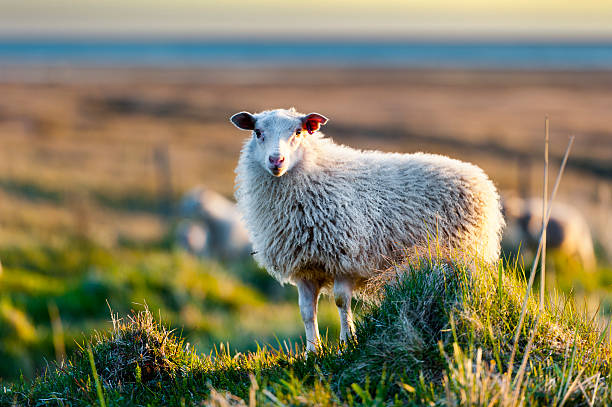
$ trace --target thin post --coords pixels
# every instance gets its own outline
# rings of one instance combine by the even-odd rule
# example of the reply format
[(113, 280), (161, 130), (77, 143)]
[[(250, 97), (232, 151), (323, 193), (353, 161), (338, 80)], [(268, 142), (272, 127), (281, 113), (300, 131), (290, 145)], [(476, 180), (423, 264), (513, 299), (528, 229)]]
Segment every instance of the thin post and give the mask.
[(545, 219), (547, 211), (548, 199), (548, 172), (549, 150), (549, 119), (546, 115), (545, 122), (545, 138), (544, 161), (544, 179), (543, 194), (542, 217), (542, 236), (541, 267), (540, 298), (540, 304), (539, 313), (543, 312), (545, 292), (546, 255), (547, 225), (547, 219)]
[(173, 192), (171, 170), (171, 166), (168, 146), (164, 144), (154, 148), (153, 155), (156, 173), (158, 194), (160, 205), (160, 212), (161, 216), (167, 219), (172, 215), (172, 202)]
[[(543, 235), (542, 230), (540, 237), (538, 247), (531, 270), (530, 276), (525, 295), (519, 320), (514, 337), (512, 350), (508, 365), (508, 369), (504, 386), (504, 390), (509, 385), (513, 367), (514, 359), (516, 355), (516, 350), (518, 345), (518, 341), (526, 313), (529, 295), (532, 287), (538, 262), (542, 249)], [(566, 166), (570, 151), (574, 141), (574, 136), (571, 136), (562, 161), (553, 189), (550, 199), (551, 204), (554, 201), (560, 182)], [(552, 204), (548, 206), (548, 210), (545, 219), (544, 226), (547, 226), (551, 212)]]
[[(520, 389), (529, 357), (540, 319), (544, 310), (546, 259), (546, 236), (548, 220), (547, 216), (548, 198), (548, 157), (549, 135), (549, 120), (547, 115), (545, 121), (545, 137), (544, 160), (544, 175), (543, 196), (542, 209), (541, 242), (542, 247), (540, 259), (541, 271), (540, 296), (539, 311), (532, 329), (527, 346), (524, 351), (523, 359), (517, 374), (515, 382), (515, 388), (513, 401), (516, 402), (520, 393)], [(537, 258), (533, 260), (537, 265)], [(532, 273), (536, 270), (534, 266)]]

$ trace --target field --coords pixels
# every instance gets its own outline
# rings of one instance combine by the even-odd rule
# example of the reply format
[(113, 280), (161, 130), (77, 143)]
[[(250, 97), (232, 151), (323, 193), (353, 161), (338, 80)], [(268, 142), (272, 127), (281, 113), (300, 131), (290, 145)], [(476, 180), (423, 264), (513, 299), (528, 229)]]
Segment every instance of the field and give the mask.
[(18, 70), (3, 68), (0, 105), (0, 132), (3, 146), (0, 151), (1, 219), (0, 243), (25, 243), (33, 239), (58, 239), (58, 232), (78, 229), (96, 241), (110, 246), (123, 238), (141, 241), (158, 239), (166, 231), (158, 215), (158, 196), (164, 180), (156, 165), (155, 150), (169, 153), (172, 192), (176, 196), (200, 182), (230, 197), (233, 189), (233, 171), (244, 135), (228, 124), (228, 117), (236, 111), (295, 106), (299, 111), (317, 111), (331, 118), (325, 132), (339, 142), (359, 147), (405, 152), (420, 151), (438, 152), (474, 162), (484, 168), (502, 190), (523, 190), (540, 195), (542, 135), (545, 114), (551, 116), (552, 154), (558, 161), (570, 134), (578, 136), (559, 198), (585, 210), (600, 242), (610, 242), (612, 155), (612, 136), (608, 114), (612, 98), (612, 77), (608, 73), (446, 72), (338, 70), (300, 71), (238, 70), (164, 71), (31, 68)]
[[(11, 361), (0, 366), (2, 381), (14, 382), (21, 374), (30, 379), (50, 361), (78, 348), (74, 342), (90, 336), (93, 329), (106, 330), (111, 327), (109, 307), (123, 317), (132, 309), (142, 310), (144, 305), (204, 354), (228, 340), (232, 350), (255, 350), (259, 344), (299, 340), (302, 330), (293, 287), (281, 287), (253, 264), (201, 261), (179, 251), (172, 242), (172, 226), (175, 220), (172, 204), (195, 184), (203, 184), (231, 198), (233, 187), (233, 172), (244, 136), (227, 121), (236, 111), (295, 106), (301, 112), (317, 111), (331, 118), (325, 133), (339, 142), (358, 147), (404, 152), (421, 151), (441, 153), (479, 164), (502, 190), (541, 194), (541, 157), (544, 115), (551, 117), (553, 175), (570, 133), (577, 137), (558, 199), (577, 206), (587, 217), (597, 244), (599, 270), (588, 276), (558, 259), (552, 266), (559, 289), (576, 297), (580, 306), (609, 316), (612, 306), (612, 124), (608, 116), (612, 100), (612, 76), (606, 72), (527, 72), (364, 70), (357, 69), (283, 70), (137, 70), (125, 69), (3, 67), (0, 73), (0, 257), (5, 270), (0, 277), (0, 359)], [(337, 336), (337, 313), (331, 303), (324, 299), (320, 320), (323, 333), (329, 326), (329, 338)]]

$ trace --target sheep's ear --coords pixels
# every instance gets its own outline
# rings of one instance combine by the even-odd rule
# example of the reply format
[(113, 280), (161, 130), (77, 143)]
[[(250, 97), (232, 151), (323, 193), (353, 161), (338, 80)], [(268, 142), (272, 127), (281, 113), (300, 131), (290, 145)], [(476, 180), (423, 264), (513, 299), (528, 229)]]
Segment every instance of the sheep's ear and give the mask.
[(319, 130), (320, 126), (325, 124), (329, 120), (325, 117), (317, 113), (310, 113), (302, 118), (302, 123), (303, 129), (307, 130), (309, 134), (313, 134), (315, 131)]
[(229, 120), (238, 128), (244, 130), (254, 130), (255, 124), (255, 117), (249, 112), (244, 111), (234, 114)]

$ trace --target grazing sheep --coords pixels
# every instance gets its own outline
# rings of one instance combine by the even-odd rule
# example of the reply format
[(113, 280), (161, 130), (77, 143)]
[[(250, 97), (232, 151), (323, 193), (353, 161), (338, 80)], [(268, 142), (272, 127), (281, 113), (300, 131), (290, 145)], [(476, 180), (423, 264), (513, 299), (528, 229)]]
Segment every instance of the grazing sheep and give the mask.
[(177, 225), (175, 231), (176, 240), (181, 247), (195, 255), (203, 257), (211, 257), (210, 248), (208, 242), (209, 236), (209, 232), (205, 225), (201, 222), (187, 219), (183, 219)]
[(233, 115), (230, 121), (240, 129), (252, 131), (252, 135), (244, 144), (236, 171), (236, 200), (245, 220), (254, 248), (256, 260), (281, 283), (289, 282), (297, 286), (301, 313), (305, 326), (308, 350), (314, 350), (320, 341), (316, 319), (318, 298), (322, 289), (333, 285), (333, 292), (341, 319), (340, 339), (344, 341), (354, 331), (350, 304), (352, 294), (380, 269), (388, 268), (392, 259), (401, 259), (404, 248), (426, 246), (437, 238), (440, 246), (473, 253), (489, 263), (498, 260), (500, 235), (504, 222), (500, 209), (499, 197), (493, 184), (479, 167), (442, 156), (421, 153), (411, 154), (384, 153), (376, 151), (362, 151), (336, 144), (317, 131), (328, 120), (318, 113), (304, 115), (295, 111), (280, 109), (253, 114), (243, 112)]
[(179, 216), (184, 220), (177, 226), (177, 236), (179, 243), (191, 251), (198, 255), (219, 257), (225, 259), (233, 259), (248, 256), (252, 249), (243, 221), (234, 203), (212, 190), (199, 186), (188, 192), (183, 198), (179, 206)]
[[(547, 229), (547, 249), (558, 250), (568, 256), (577, 256), (586, 271), (594, 271), (596, 267), (596, 260), (593, 247), (593, 243), (589, 227), (584, 217), (577, 209), (569, 205), (555, 201), (552, 205), (552, 210)], [(516, 197), (510, 197), (503, 200), (504, 211), (508, 225), (507, 232), (503, 237), (503, 246), (515, 250), (519, 247), (535, 251), (538, 246), (542, 222), (542, 198), (536, 198), (523, 199)]]

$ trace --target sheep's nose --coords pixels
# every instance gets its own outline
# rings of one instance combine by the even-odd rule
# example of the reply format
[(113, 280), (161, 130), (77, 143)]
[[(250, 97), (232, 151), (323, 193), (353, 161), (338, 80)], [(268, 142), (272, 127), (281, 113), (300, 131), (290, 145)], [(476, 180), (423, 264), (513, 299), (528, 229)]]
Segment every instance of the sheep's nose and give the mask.
[(282, 156), (269, 156), (269, 162), (273, 165), (277, 167), (281, 165), (284, 161), (286, 159)]

